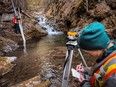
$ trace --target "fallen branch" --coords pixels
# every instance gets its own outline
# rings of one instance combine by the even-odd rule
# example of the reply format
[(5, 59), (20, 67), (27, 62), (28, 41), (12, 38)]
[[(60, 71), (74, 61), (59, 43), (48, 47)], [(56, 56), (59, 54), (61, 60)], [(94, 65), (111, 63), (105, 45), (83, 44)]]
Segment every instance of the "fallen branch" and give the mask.
[(32, 18), (32, 16), (28, 14), (22, 10), (21, 9), (21, 13), (25, 15), (29, 18)]

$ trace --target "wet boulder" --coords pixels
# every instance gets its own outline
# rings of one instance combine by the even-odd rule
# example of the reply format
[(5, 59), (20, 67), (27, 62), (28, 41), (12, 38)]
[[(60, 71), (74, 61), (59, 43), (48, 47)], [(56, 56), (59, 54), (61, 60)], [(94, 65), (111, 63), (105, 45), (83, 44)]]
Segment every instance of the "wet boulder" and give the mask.
[(45, 70), (47, 71), (42, 71), (41, 74), (42, 80), (44, 80), (56, 78), (55, 71), (53, 70)]
[[(35, 38), (41, 38), (39, 37), (43, 36), (47, 35), (47, 32), (43, 29), (41, 29), (43, 28), (38, 25), (36, 20), (31, 20), (31, 22), (28, 18), (26, 21), (25, 19), (24, 26), (25, 30), (24, 31), (26, 34), (25, 33), (26, 37), (30, 37), (30, 39)], [(28, 24), (27, 25), (27, 23), (28, 23)]]
[(0, 55), (4, 55), (6, 53), (11, 52), (15, 50), (19, 47), (17, 43), (10, 39), (2, 37), (0, 37), (0, 50), (1, 48), (0, 52), (1, 54)]
[[(57, 66), (52, 66), (55, 68), (53, 69), (49, 69), (42, 71), (40, 75), (41, 75), (42, 79), (42, 81), (46, 81), (47, 80), (48, 82), (48, 78), (49, 79), (51, 83), (49, 87), (60, 87), (61, 85), (61, 78), (60, 80), (61, 76), (60, 77), (61, 73), (56, 70), (57, 68), (58, 70), (59, 66), (55, 65)], [(57, 62), (58, 64), (58, 61)], [(56, 64), (56, 63), (55, 62), (55, 64)], [(60, 67), (61, 68), (61, 65)], [(59, 74), (60, 74), (60, 75), (59, 76)]]
[(49, 87), (50, 83), (50, 81), (49, 80), (43, 81), (41, 81), (41, 77), (40, 76), (36, 76), (32, 78), (30, 78), (30, 79), (20, 83), (13, 86), (11, 87)]
[(8, 21), (12, 21), (14, 16), (14, 14), (13, 13), (7, 14), (9, 13), (5, 13), (1, 15), (3, 16), (2, 17), (1, 20), (5, 22), (6, 21), (7, 22)]
[(0, 76), (1, 76), (9, 72), (9, 71), (16, 65), (11, 63), (17, 58), (15, 57), (0, 57)]
[(46, 31), (40, 26), (38, 25), (40, 24), (36, 24), (36, 28), (40, 33), (42, 35), (47, 35), (48, 34), (47, 31)]

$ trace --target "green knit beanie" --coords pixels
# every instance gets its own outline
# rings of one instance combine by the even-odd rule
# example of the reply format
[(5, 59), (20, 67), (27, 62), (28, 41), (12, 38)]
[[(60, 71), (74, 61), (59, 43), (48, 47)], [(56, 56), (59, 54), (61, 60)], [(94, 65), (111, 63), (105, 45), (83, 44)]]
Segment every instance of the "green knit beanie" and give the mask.
[(107, 48), (110, 42), (110, 40), (108, 36), (105, 31), (105, 26), (102, 24), (98, 22), (94, 22), (90, 24), (84, 28), (80, 34), (78, 41), (79, 45), (79, 47), (85, 50), (99, 50)]

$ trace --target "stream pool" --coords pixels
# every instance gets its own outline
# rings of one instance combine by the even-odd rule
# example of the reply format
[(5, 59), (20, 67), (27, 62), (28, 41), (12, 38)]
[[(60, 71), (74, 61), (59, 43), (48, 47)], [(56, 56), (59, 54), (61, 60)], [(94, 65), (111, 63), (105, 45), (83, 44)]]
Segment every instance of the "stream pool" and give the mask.
[[(45, 37), (42, 37), (39, 41), (33, 42), (27, 44), (27, 51), (26, 55), (23, 51), (23, 47), (21, 47), (14, 52), (8, 55), (9, 56), (16, 56), (17, 58), (17, 59), (14, 63), (16, 64), (14, 68), (8, 73), (1, 78), (0, 81), (1, 85), (0, 87), (9, 87), (13, 85), (29, 79), (30, 78), (31, 78), (39, 74), (46, 75), (48, 75), (48, 79), (49, 77), (49, 76), (54, 74), (55, 76), (54, 72), (53, 67), (55, 67), (55, 65), (51, 63), (51, 61), (49, 57), (48, 56), (50, 52), (51, 51), (55, 48), (59, 46), (65, 46), (66, 40), (66, 38), (64, 34), (59, 34), (61, 35), (49, 35)], [(60, 62), (59, 60), (58, 62)]]

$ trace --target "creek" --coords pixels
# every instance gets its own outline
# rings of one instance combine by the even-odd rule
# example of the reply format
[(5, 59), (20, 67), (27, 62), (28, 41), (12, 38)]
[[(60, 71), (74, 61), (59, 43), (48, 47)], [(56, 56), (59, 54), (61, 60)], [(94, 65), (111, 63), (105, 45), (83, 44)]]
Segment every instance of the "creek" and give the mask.
[[(0, 79), (0, 87), (11, 87), (11, 86), (29, 79), (34, 77), (35, 76), (40, 75), (42, 78), (42, 80), (47, 80), (48, 78), (51, 82), (52, 83), (50, 87), (60, 87), (61, 85), (63, 73), (63, 67), (65, 56), (63, 57), (59, 55), (59, 57), (53, 58), (51, 57), (53, 57), (51, 53), (52, 52), (55, 50), (56, 51), (58, 51), (54, 49), (57, 48), (61, 47), (63, 49), (62, 47), (65, 47), (66, 41), (66, 36), (65, 34), (62, 34), (58, 35), (49, 35), (40, 39), (39, 41), (32, 42), (27, 44), (27, 54), (25, 54), (23, 50), (23, 46), (18, 49), (12, 53), (7, 56), (14, 56), (18, 57), (14, 64), (16, 64), (14, 68), (8, 73), (2, 77)], [(78, 65), (81, 61), (81, 59), (79, 55), (78, 57), (78, 52), (77, 51), (73, 53), (77, 54), (75, 55), (72, 61), (72, 66), (74, 69), (77, 63)], [(70, 82), (69, 87), (75, 87), (74, 84), (77, 85), (77, 81), (76, 83), (75, 80), (70, 74), (71, 77), (70, 78), (69, 84)], [(90, 58), (86, 58), (87, 62), (92, 62), (93, 61), (88, 59)], [(92, 63), (88, 64), (90, 65)], [(54, 53), (53, 55), (55, 55)], [(85, 55), (84, 56), (85, 58)]]
[[(26, 55), (23, 51), (23, 47), (21, 47), (14, 52), (8, 55), (11, 56), (9, 55), (13, 56), (11, 55), (18, 57), (16, 61), (15, 62), (16, 65), (15, 66), (10, 72), (3, 76), (0, 80), (1, 80), (1, 84), (2, 84), (0, 87), (10, 87), (10, 86), (23, 81), (28, 80), (28, 79), (40, 74), (46, 78), (56, 77), (57, 73), (55, 73), (59, 71), (56, 71), (53, 69), (58, 67), (56, 66), (55, 65), (49, 57), (50, 53), (54, 48), (65, 45), (65, 37), (62, 33), (62, 35), (49, 35), (45, 37), (41, 38), (42, 39), (36, 42), (30, 43), (27, 44), (27, 51)], [(61, 61), (56, 60), (58, 64), (59, 63), (61, 62)], [(63, 62), (64, 59), (62, 59), (62, 62)]]

